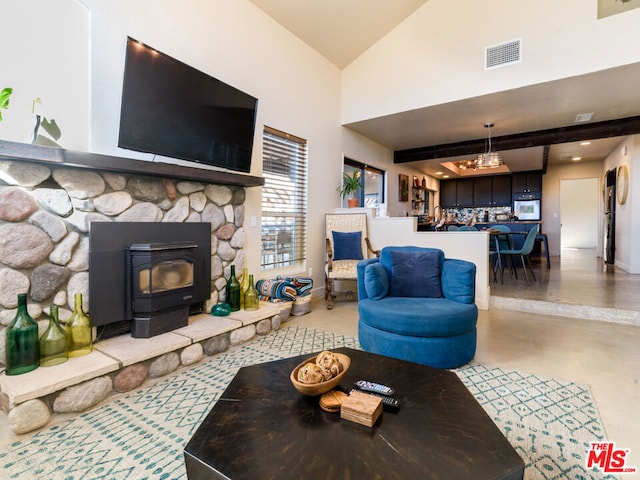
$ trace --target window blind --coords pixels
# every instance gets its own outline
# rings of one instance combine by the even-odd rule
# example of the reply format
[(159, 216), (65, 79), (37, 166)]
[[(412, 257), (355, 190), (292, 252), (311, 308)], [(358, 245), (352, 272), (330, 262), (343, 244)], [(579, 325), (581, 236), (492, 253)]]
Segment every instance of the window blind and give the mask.
[(307, 176), (308, 165), (306, 140), (265, 126), (263, 134), (263, 175), (265, 183), (262, 189), (262, 230), (261, 269), (265, 270), (298, 265), (304, 263), (306, 259)]

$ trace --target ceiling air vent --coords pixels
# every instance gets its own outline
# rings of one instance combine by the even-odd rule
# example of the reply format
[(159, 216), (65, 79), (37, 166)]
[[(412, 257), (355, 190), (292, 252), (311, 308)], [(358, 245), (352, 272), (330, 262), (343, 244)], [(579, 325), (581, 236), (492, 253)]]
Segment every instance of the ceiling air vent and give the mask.
[(491, 46), (485, 48), (485, 70), (518, 63), (521, 61), (521, 39), (517, 39), (515, 40)]

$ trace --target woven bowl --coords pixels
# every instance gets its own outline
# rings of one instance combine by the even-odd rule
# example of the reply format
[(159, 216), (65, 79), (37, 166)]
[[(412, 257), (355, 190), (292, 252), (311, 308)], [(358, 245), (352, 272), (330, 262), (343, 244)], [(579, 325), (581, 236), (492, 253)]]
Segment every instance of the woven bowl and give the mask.
[(338, 353), (334, 353), (344, 367), (342, 372), (329, 380), (314, 384), (303, 383), (297, 380), (298, 370), (308, 363), (315, 363), (316, 357), (309, 358), (296, 366), (290, 375), (290, 381), (297, 390), (304, 395), (309, 396), (319, 396), (335, 388), (340, 382), (349, 368), (351, 362), (350, 358), (346, 355)]

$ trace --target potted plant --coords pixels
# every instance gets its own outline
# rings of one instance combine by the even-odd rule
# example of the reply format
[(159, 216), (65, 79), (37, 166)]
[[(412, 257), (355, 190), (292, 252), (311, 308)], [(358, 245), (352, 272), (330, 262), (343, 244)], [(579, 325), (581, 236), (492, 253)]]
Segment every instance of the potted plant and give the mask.
[[(13, 89), (9, 87), (2, 89), (2, 91), (0, 91), (0, 110), (8, 108), (11, 94), (12, 94)], [(0, 122), (2, 119), (2, 115), (0, 111)]]
[(361, 186), (360, 179), (360, 170), (354, 170), (350, 176), (348, 173), (343, 173), (343, 179), (342, 186), (339, 190), (343, 199), (347, 196), (347, 201), (349, 208), (353, 208), (358, 206), (358, 199), (355, 195)]

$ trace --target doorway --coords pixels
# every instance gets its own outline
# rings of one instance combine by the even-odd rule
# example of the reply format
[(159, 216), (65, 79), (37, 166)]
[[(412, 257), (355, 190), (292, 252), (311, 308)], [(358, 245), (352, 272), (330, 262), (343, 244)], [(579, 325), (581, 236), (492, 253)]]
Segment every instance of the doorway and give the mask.
[(587, 178), (585, 179), (564, 179), (560, 181), (561, 236), (560, 241), (561, 251), (568, 248), (575, 249), (593, 249), (595, 257), (599, 250), (599, 198), (598, 194), (599, 184), (599, 178)]

